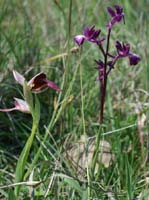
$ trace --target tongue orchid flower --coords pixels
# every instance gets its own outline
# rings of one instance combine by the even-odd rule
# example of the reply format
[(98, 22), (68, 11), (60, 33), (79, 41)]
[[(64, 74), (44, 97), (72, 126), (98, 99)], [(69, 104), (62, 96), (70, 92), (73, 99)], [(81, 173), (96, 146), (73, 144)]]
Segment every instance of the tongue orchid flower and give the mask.
[[(31, 80), (27, 82), (27, 84), (32, 91), (34, 92), (38, 92), (38, 93), (43, 91), (43, 89), (47, 87), (57, 91), (59, 92), (62, 90), (58, 87), (57, 83), (56, 85), (53, 81), (48, 80), (45, 73), (42, 72), (38, 74), (33, 77), (32, 78)], [(24, 76), (21, 75), (21, 74), (14, 70), (13, 73), (15, 79), (19, 84), (23, 85), (25, 80)]]

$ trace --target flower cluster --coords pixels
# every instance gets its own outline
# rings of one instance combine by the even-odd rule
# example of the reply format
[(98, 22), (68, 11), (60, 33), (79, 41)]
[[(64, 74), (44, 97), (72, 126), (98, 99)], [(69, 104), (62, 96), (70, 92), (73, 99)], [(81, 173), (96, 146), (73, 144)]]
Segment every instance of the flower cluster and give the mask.
[[(84, 34), (75, 36), (74, 39), (78, 46), (82, 46), (85, 41), (87, 41), (93, 43), (98, 46), (103, 56), (103, 59), (95, 60), (99, 74), (98, 80), (100, 81), (101, 85), (100, 89), (101, 95), (101, 101), (100, 99), (101, 109), (100, 118), (99, 120), (102, 124), (103, 118), (103, 111), (105, 98), (106, 92), (107, 78), (109, 74), (109, 73), (114, 67), (114, 66), (119, 59), (123, 58), (128, 57), (130, 65), (135, 65), (139, 63), (140, 59), (140, 57), (136, 54), (131, 52), (130, 50), (130, 46), (127, 42), (126, 45), (124, 42), (116, 41), (115, 47), (116, 53), (116, 55), (112, 55), (109, 51), (109, 47), (111, 32), (114, 25), (122, 21), (124, 21), (125, 23), (123, 9), (120, 5), (115, 5), (114, 8), (108, 7), (107, 10), (110, 16), (110, 18), (106, 26), (107, 28), (107, 34), (106, 38), (99, 37), (101, 33), (100, 29), (95, 30), (95, 26), (90, 27), (92, 28), (86, 27), (84, 29)], [(106, 42), (106, 45), (103, 46), (103, 42)]]
[[(50, 88), (59, 92), (62, 90), (58, 87), (58, 85), (51, 81), (46, 78), (46, 74), (45, 74), (42, 72), (34, 76), (31, 80), (27, 82), (27, 85), (30, 90), (35, 93), (40, 93), (44, 91), (44, 88)], [(12, 108), (0, 109), (1, 112), (10, 112), (16, 110), (18, 110), (25, 113), (30, 113), (30, 111), (29, 106), (25, 100), (17, 98), (14, 98), (14, 107)], [(14, 70), (13, 71), (13, 75), (16, 82), (23, 86), (25, 83), (25, 77), (21, 75), (21, 74)]]
[[(116, 46), (117, 55), (112, 55), (108, 52), (103, 51), (103, 47), (102, 49), (102, 53), (109, 58), (113, 59), (112, 60), (107, 62), (107, 75), (111, 69), (114, 68), (114, 64), (115, 65), (117, 60), (121, 58), (128, 57), (130, 65), (136, 65), (140, 61), (140, 57), (137, 55), (131, 52), (130, 51), (130, 45), (127, 43), (125, 44), (119, 41), (116, 41), (115, 48)], [(84, 29), (84, 34), (82, 35), (78, 35), (74, 37), (74, 41), (80, 46), (83, 45), (84, 41), (88, 41), (92, 43), (95, 43), (101, 47), (102, 47), (102, 42), (106, 39), (104, 38), (99, 38), (101, 31), (100, 29), (95, 30), (95, 26), (90, 27), (92, 28), (86, 27)], [(123, 8), (118, 5), (116, 5), (115, 4), (114, 9), (110, 7), (107, 8), (108, 12), (109, 13), (111, 17), (107, 25), (109, 31), (107, 32), (110, 32), (114, 24), (115, 24), (125, 19), (124, 18)], [(103, 61), (99, 60), (100, 61), (96, 61), (100, 74), (99, 80), (102, 80), (103, 76), (103, 72), (105, 67)]]

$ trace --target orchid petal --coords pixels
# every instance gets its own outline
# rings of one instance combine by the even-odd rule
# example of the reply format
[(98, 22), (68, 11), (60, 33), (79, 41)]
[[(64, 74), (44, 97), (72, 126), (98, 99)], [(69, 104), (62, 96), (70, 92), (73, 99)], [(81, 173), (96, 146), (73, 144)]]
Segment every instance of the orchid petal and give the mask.
[(53, 82), (49, 80), (45, 80), (46, 84), (46, 86), (47, 86), (53, 89), (54, 90), (58, 91), (59, 93), (61, 90), (58, 86), (58, 85)]
[(116, 45), (115, 45), (119, 56), (120, 55), (121, 57), (125, 57), (129, 55), (130, 47), (131, 46), (127, 43), (125, 44), (118, 41), (116, 41)]
[(141, 60), (139, 56), (133, 53), (130, 53), (129, 56), (130, 65), (134, 65), (139, 64), (137, 63), (141, 61), (139, 60)]
[(4, 109), (0, 109), (0, 112), (10, 112), (18, 109), (14, 107), (15, 108), (10, 108), (6, 109), (8, 108)]
[(86, 37), (90, 36), (88, 35), (89, 31), (89, 27), (87, 25), (84, 29), (84, 36)]
[(42, 72), (40, 73), (39, 73), (32, 78), (28, 83), (28, 85), (31, 89), (43, 87), (44, 82), (43, 81), (45, 78), (46, 80), (46, 75)]
[(123, 10), (123, 8), (121, 6), (117, 5), (113, 6), (115, 7), (117, 14), (122, 14)]
[(13, 75), (15, 79), (19, 84), (23, 85), (25, 80), (24, 75), (23, 77), (20, 73), (15, 70), (13, 70)]
[(18, 98), (14, 98), (15, 101), (14, 102), (16, 110), (18, 110), (25, 113), (30, 113), (30, 110), (28, 105), (26, 101), (23, 100)]
[(85, 37), (84, 35), (78, 35), (74, 37), (74, 41), (79, 45), (77, 46), (80, 46), (84, 43)]
[(107, 10), (111, 17), (114, 17), (116, 15), (114, 10), (110, 7), (107, 7)]

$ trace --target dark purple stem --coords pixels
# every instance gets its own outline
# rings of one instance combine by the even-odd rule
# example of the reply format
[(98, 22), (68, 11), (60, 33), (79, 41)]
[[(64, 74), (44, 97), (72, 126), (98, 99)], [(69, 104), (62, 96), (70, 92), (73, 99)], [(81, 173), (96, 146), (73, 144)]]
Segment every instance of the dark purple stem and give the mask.
[(114, 68), (109, 68), (106, 74), (108, 77), (109, 72), (110, 74), (111, 69), (112, 69)]
[(108, 56), (114, 59), (115, 57), (115, 56), (109, 53), (108, 52)]
[(98, 46), (102, 53), (105, 58), (106, 55), (104, 49), (102, 45), (103, 44), (98, 44)]
[(99, 123), (102, 124), (103, 122), (104, 105), (105, 103), (106, 90), (107, 82), (107, 60), (108, 62), (107, 58), (108, 58), (109, 45), (111, 30), (110, 28), (108, 31), (107, 40), (106, 51), (104, 55), (104, 73), (103, 78), (100, 83), (101, 94), (100, 99), (100, 110), (99, 119)]
[[(120, 57), (119, 56), (115, 56), (115, 59), (113, 55), (114, 61), (113, 59), (112, 65), (113, 67), (110, 67), (107, 71), (106, 73), (107, 77), (110, 72), (114, 67), (115, 64)], [(108, 53), (108, 55), (109, 55), (109, 54)]]

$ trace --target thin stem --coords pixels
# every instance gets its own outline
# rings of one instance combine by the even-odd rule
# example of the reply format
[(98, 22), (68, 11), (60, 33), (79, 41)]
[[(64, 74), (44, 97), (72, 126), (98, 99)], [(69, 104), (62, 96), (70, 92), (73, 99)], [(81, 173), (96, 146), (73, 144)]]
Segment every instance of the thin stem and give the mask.
[(55, 0), (54, 1), (54, 2), (60, 11), (61, 11), (63, 16), (66, 22), (66, 16), (64, 10), (61, 5), (59, 1)]
[[(108, 32), (107, 45), (106, 51), (106, 55), (108, 56), (109, 44), (110, 39), (111, 29), (109, 29)], [(105, 58), (107, 59), (107, 57)], [(106, 60), (106, 61), (107, 61), (108, 60)]]
[[(82, 123), (83, 129), (83, 133), (86, 137), (85, 119), (84, 112), (84, 99), (83, 92), (83, 88), (82, 73), (83, 75), (82, 71), (81, 58), (81, 56), (82, 48), (80, 48), (79, 62), (80, 76), (80, 82), (81, 98), (81, 107)], [(88, 184), (89, 186), (90, 184), (89, 170), (88, 167), (88, 159), (86, 159), (86, 163), (85, 164), (87, 168), (87, 176)], [(87, 196), (88, 200), (90, 199), (90, 188), (88, 185), (87, 189), (88, 194)], [(85, 146), (87, 145), (86, 143)], [(87, 155), (86, 156), (87, 158)]]
[(104, 71), (103, 80), (101, 80), (100, 85), (101, 92), (100, 103), (100, 108), (99, 123), (102, 124), (103, 122), (103, 118), (104, 106), (106, 93), (107, 77), (107, 72), (106, 74), (107, 68), (107, 62), (109, 47), (109, 43), (110, 39), (111, 29), (109, 29), (107, 39), (107, 43), (106, 50), (104, 58)]
[(104, 49), (102, 45), (103, 44), (98, 44), (98, 46), (102, 53), (105, 58), (106, 55)]
[(112, 58), (113, 60), (115, 57), (115, 56), (109, 53), (108, 52), (108, 56)]
[(72, 0), (70, 0), (69, 9), (68, 23), (68, 34), (69, 40), (71, 37), (71, 26), (72, 22), (71, 24), (72, 12)]
[(84, 101), (83, 92), (83, 88), (82, 73), (81, 58), (81, 48), (80, 51), (79, 66), (80, 64), (79, 68), (80, 70), (80, 82), (81, 96), (81, 109), (82, 119), (83, 131), (84, 136), (86, 132), (85, 129), (85, 124), (84, 109)]
[(104, 105), (105, 93), (103, 92), (105, 92), (104, 88), (104, 84), (103, 80), (101, 80), (100, 85), (101, 96), (100, 97), (100, 109), (99, 122), (101, 125), (103, 122), (103, 115)]

